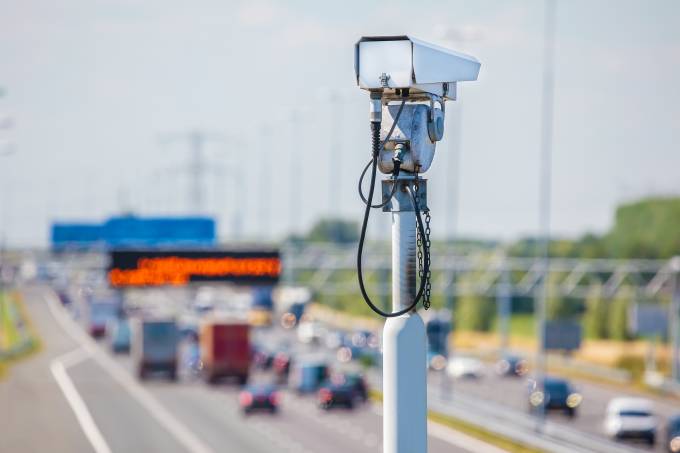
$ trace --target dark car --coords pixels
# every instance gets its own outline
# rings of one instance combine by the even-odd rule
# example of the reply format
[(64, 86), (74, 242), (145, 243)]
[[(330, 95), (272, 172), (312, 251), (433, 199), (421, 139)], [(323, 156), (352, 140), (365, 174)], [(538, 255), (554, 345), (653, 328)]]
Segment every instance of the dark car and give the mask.
[(355, 398), (355, 389), (353, 385), (346, 381), (325, 381), (319, 389), (317, 395), (319, 407), (326, 410), (336, 407), (344, 407), (350, 409), (354, 408)]
[(316, 392), (324, 381), (328, 378), (329, 372), (329, 367), (324, 363), (303, 363), (295, 367), (292, 376), (292, 387), (299, 393), (307, 393)]
[(279, 395), (274, 385), (268, 384), (254, 384), (246, 387), (239, 393), (239, 404), (244, 414), (249, 414), (255, 411), (266, 411), (272, 413), (277, 413), (279, 406)]
[(252, 347), (252, 360), (255, 367), (263, 370), (267, 370), (271, 368), (275, 354), (270, 350), (264, 346), (259, 344), (254, 344)]
[(368, 399), (368, 387), (364, 377), (359, 373), (344, 373), (344, 379), (347, 385), (351, 386), (353, 393), (353, 397), (355, 401), (366, 402)]
[(521, 357), (514, 355), (505, 355), (497, 362), (495, 366), (497, 374), (501, 376), (516, 376), (520, 377), (525, 375), (528, 370), (528, 365), (526, 360)]
[(679, 414), (672, 417), (668, 420), (666, 428), (667, 438), (667, 442), (666, 444), (669, 452), (676, 453), (680, 452), (680, 414)]
[(538, 410), (542, 407), (546, 412), (550, 410), (562, 410), (570, 417), (576, 416), (576, 411), (582, 400), (581, 395), (574, 391), (570, 383), (565, 379), (553, 377), (544, 377), (544, 392), (541, 391), (537, 382), (531, 381), (529, 396), (529, 405), (530, 411), (534, 411)]

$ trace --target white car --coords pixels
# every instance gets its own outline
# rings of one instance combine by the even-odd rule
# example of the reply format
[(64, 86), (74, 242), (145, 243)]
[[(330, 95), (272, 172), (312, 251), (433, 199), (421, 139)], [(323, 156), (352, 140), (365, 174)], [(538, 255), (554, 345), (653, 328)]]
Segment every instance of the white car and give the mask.
[(303, 343), (308, 344), (313, 342), (317, 343), (320, 342), (323, 337), (325, 337), (327, 330), (323, 324), (319, 322), (315, 321), (303, 321), (298, 325), (297, 332), (297, 336), (299, 341)]
[(635, 398), (621, 397), (612, 399), (608, 405), (605, 417), (604, 426), (605, 433), (609, 436), (615, 439), (630, 438), (640, 438), (645, 440), (652, 446), (655, 442), (658, 421), (654, 414), (652, 401), (642, 398)]
[(470, 357), (462, 357), (461, 356), (450, 358), (447, 367), (447, 372), (451, 377), (458, 378), (480, 378), (484, 376), (484, 365), (480, 360)]

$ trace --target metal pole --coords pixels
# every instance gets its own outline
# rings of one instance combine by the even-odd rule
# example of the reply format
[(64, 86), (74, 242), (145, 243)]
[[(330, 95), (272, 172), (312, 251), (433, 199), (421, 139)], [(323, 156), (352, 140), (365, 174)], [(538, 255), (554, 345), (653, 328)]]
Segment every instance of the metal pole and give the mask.
[[(446, 347), (446, 353), (447, 363), (453, 357), (452, 340), (455, 324), (455, 317), (454, 315), (456, 296), (455, 290), (456, 286), (456, 273), (454, 269), (447, 278), (449, 283), (446, 287), (444, 296), (446, 305), (448, 312), (448, 321), (449, 329), (446, 335), (445, 343)], [(443, 400), (447, 401), (451, 399), (453, 387), (452, 382), (447, 373), (446, 367), (441, 371), (440, 382), (440, 393)]]
[(671, 313), (669, 317), (670, 321), (672, 358), (671, 362), (672, 366), (672, 380), (676, 383), (680, 383), (680, 257), (673, 257), (672, 266), (673, 273), (672, 277), (673, 281), (672, 288), (672, 298), (670, 306)]
[(501, 272), (501, 279), (497, 288), (497, 303), (501, 353), (505, 354), (508, 352), (509, 344), (509, 323), (511, 312), (511, 306), (512, 302), (511, 295), (511, 284), (509, 271), (504, 268)]
[(261, 180), (259, 184), (259, 227), (262, 238), (266, 240), (270, 238), (270, 212), (271, 186), (271, 174), (269, 161), (271, 157), (269, 153), (271, 145), (271, 128), (267, 125), (263, 125), (261, 129), (260, 140), (260, 156), (261, 160), (260, 167), (260, 173)]
[(242, 226), (242, 220), (246, 215), (245, 208), (246, 210), (247, 203), (240, 202), (243, 196), (242, 191), (244, 188), (244, 179), (242, 170), (233, 173), (231, 181), (233, 185), (233, 191), (232, 195), (234, 199), (234, 206), (232, 206), (232, 217), (231, 221), (232, 225), (232, 242), (238, 242), (241, 240)]
[(203, 151), (204, 137), (198, 130), (190, 133), (189, 139), (192, 152), (192, 157), (190, 170), (191, 178), (190, 200), (192, 204), (191, 210), (202, 215), (204, 211), (203, 179), (204, 167)]
[(290, 145), (291, 149), (290, 156), (290, 168), (289, 175), (290, 179), (289, 186), (290, 205), (289, 212), (290, 217), (289, 224), (289, 234), (295, 235), (298, 231), (300, 212), (301, 212), (300, 201), (300, 180), (302, 173), (299, 169), (299, 149), (303, 139), (303, 136), (299, 134), (299, 129), (300, 115), (297, 110), (293, 110), (290, 115)]
[[(545, 394), (544, 384), (546, 372), (545, 332), (546, 314), (546, 306), (548, 294), (550, 230), (551, 174), (552, 154), (553, 127), (554, 59), (554, 44), (556, 0), (545, 0), (544, 61), (542, 97), (542, 114), (540, 184), (540, 194), (541, 254), (541, 277), (539, 285), (536, 290), (534, 311), (537, 319), (536, 326), (537, 330), (536, 335), (538, 341), (536, 357), (536, 379), (538, 390)], [(537, 430), (542, 430), (545, 415), (544, 404), (539, 404), (537, 412)]]
[(329, 163), (328, 174), (329, 192), (328, 207), (329, 217), (332, 217), (334, 213), (337, 214), (340, 209), (340, 182), (342, 179), (342, 142), (341, 144), (343, 127), (342, 123), (343, 117), (343, 100), (342, 96), (333, 91), (329, 104), (331, 108), (330, 121), (331, 119), (330, 129)]
[[(384, 326), (383, 339), (383, 453), (427, 453), (427, 419), (426, 336), (424, 322), (416, 311), (394, 318), (388, 318)], [(408, 194), (399, 189), (392, 203), (392, 288), (393, 298), (392, 307), (395, 312), (411, 304), (415, 297), (416, 289), (416, 218), (408, 200)], [(406, 180), (412, 182), (414, 178), (410, 177)], [(400, 178), (399, 185), (406, 178)]]

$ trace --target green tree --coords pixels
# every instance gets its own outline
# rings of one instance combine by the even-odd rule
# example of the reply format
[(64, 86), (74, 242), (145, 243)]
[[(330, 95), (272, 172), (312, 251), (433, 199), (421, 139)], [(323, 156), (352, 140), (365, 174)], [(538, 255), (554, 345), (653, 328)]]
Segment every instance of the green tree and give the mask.
[(624, 258), (669, 258), (680, 253), (680, 201), (680, 197), (674, 198), (651, 198), (619, 206), (616, 211), (614, 228), (605, 237), (612, 256)]
[(609, 302), (608, 331), (608, 337), (615, 340), (629, 340), (630, 336), (628, 332), (628, 311), (633, 297), (633, 293), (631, 289), (623, 286)]
[(307, 236), (307, 240), (313, 242), (330, 242), (342, 244), (350, 244), (358, 241), (359, 233), (358, 223), (354, 221), (348, 221), (340, 219), (324, 219), (317, 222), (312, 228)]
[(455, 318), (456, 326), (462, 330), (469, 330), (486, 332), (491, 331), (495, 315), (495, 308), (493, 299), (485, 296), (474, 294), (467, 294), (460, 297), (457, 304)]
[(463, 295), (458, 297), (456, 305), (454, 322), (457, 328), (464, 330), (482, 331), (486, 332), (492, 330), (493, 323), (496, 313), (496, 304), (495, 299), (483, 295), (475, 294), (473, 286), (475, 275), (465, 275), (459, 278), (459, 284), (463, 291)]
[(608, 301), (604, 298), (601, 285), (597, 284), (592, 286), (586, 299), (585, 304), (585, 312), (583, 320), (584, 329), (586, 337), (598, 339), (603, 339), (608, 338), (609, 333), (608, 322)]

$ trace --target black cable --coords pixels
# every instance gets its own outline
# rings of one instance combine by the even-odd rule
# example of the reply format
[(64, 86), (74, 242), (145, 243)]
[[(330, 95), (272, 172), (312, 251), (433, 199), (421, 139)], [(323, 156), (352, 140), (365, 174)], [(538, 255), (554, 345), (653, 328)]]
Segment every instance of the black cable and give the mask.
[[(363, 194), (362, 185), (366, 172), (371, 165), (374, 159), (379, 158), (379, 154), (383, 151), (385, 145), (391, 137), (403, 110), (406, 100), (404, 99), (400, 105), (399, 109), (396, 115), (393, 123), (386, 137), (382, 142), (376, 152), (375, 144), (373, 147), (373, 157), (366, 165), (363, 170), (359, 179), (358, 186), (358, 190), (360, 197), (365, 204), (370, 204), (369, 202)], [(382, 204), (371, 205), (372, 208), (381, 208), (387, 205), (396, 192), (397, 185), (395, 183), (388, 198)], [(393, 174), (393, 178), (395, 181), (400, 171), (400, 162), (396, 160), (393, 160), (395, 167)], [(379, 129), (378, 131), (378, 143), (379, 141)]]
[[(411, 305), (401, 310), (394, 312), (386, 312), (377, 307), (370, 299), (364, 285), (362, 269), (362, 258), (366, 232), (371, 208), (371, 203), (367, 201), (362, 225), (357, 256), (357, 265), (359, 285), (363, 297), (371, 309), (378, 314), (384, 317), (393, 317), (400, 316), (413, 310), (422, 297), (426, 284), (426, 278), (421, 278), (419, 288), (416, 297)], [(378, 153), (374, 152), (379, 148), (380, 123), (371, 123), (372, 129), (372, 139), (373, 151), (371, 178), (368, 200), (372, 201), (375, 185)], [(417, 220), (417, 227), (422, 238), (425, 238), (425, 232), (417, 200), (410, 186), (407, 187)], [(425, 255), (423, 272), (423, 276), (428, 275), (430, 263), (430, 252), (428, 247), (426, 241), (422, 241), (423, 254)], [(397, 186), (398, 182), (396, 179), (393, 185)]]

